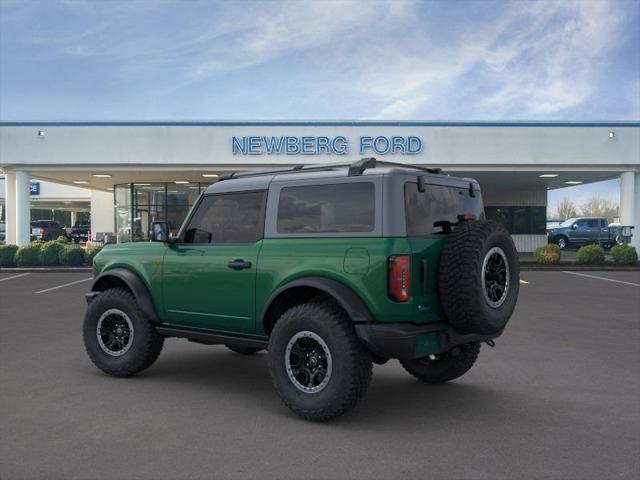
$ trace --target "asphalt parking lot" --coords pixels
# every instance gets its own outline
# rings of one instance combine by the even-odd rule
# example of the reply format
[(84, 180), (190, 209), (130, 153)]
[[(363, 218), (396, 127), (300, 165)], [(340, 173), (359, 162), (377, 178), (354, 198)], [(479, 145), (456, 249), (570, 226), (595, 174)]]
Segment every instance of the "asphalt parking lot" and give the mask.
[(329, 424), (313, 424), (298, 419), (282, 404), (271, 387), (264, 353), (245, 358), (219, 346), (203, 346), (176, 339), (168, 340), (158, 362), (138, 377), (117, 380), (101, 373), (88, 360), (81, 341), (81, 323), (85, 305), (83, 295), (90, 285), (87, 274), (65, 273), (0, 274), (0, 479), (166, 479), (189, 478), (335, 479), (346, 478), (381, 479), (482, 479), (547, 478), (570, 479), (640, 478), (640, 272), (523, 272), (520, 300), (513, 319), (494, 350), (484, 345), (477, 365), (464, 377), (444, 386), (425, 386), (406, 374), (395, 360), (376, 367), (368, 395), (355, 411)]

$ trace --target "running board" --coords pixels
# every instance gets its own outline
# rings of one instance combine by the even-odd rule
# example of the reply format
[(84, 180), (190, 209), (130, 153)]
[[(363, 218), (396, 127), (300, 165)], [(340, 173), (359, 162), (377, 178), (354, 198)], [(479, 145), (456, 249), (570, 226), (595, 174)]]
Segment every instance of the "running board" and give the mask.
[(214, 333), (203, 331), (177, 328), (160, 326), (156, 327), (156, 331), (160, 334), (166, 337), (172, 337), (185, 338), (191, 341), (208, 345), (223, 344), (229, 344), (238, 346), (251, 347), (266, 349), (268, 346), (268, 340), (257, 339)]

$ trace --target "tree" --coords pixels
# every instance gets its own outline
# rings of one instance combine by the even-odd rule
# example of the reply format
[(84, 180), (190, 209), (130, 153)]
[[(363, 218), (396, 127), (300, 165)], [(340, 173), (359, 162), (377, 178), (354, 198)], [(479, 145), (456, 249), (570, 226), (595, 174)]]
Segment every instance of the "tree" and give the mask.
[(577, 208), (574, 202), (567, 197), (565, 197), (558, 202), (555, 215), (555, 219), (564, 220), (574, 217), (578, 216)]
[(602, 198), (599, 194), (594, 194), (582, 203), (580, 207), (580, 215), (584, 216), (601, 217), (607, 218), (609, 222), (612, 222), (615, 217), (619, 216), (619, 206), (611, 200)]

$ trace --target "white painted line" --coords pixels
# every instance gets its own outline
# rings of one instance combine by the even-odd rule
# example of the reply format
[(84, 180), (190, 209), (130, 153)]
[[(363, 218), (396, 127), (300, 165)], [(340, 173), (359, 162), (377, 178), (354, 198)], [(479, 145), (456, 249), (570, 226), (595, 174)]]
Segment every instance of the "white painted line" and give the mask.
[(80, 280), (61, 285), (56, 286), (46, 289), (34, 292), (35, 293), (37, 294), (44, 293), (54, 290), (77, 284), (80, 283), (92, 280), (94, 278), (91, 277)]
[(631, 282), (622, 281), (620, 280), (597, 276), (574, 272), (568, 271), (563, 271), (563, 273), (565, 273), (580, 276), (589, 278), (596, 279), (628, 285), (640, 287), (640, 284)]
[(20, 274), (8, 277), (2, 278), (1, 277), (0, 282), (22, 277), (29, 275), (31, 273), (23, 273), (21, 274)]
[(520, 280), (519, 283), (524, 285), (528, 285), (529, 283), (529, 282), (524, 280)]

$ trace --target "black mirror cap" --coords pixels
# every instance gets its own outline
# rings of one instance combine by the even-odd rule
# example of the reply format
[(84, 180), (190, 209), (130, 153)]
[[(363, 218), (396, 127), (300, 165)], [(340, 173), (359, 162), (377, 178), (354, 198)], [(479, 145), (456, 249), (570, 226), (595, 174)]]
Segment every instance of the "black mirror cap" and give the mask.
[(167, 222), (152, 222), (152, 230), (151, 241), (160, 242), (169, 242), (170, 237), (169, 230), (169, 226)]

